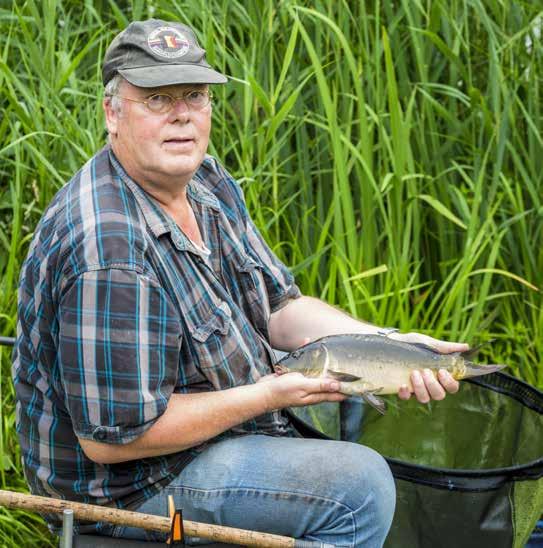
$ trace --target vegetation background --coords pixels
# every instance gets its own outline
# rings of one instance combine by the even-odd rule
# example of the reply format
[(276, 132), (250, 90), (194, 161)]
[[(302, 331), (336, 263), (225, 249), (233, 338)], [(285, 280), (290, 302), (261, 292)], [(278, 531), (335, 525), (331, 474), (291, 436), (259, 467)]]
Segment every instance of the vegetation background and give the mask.
[[(0, 335), (14, 336), (16, 327), (16, 290), (19, 270), (38, 219), (54, 194), (105, 141), (101, 101), (100, 61), (111, 38), (132, 20), (155, 17), (190, 23), (198, 31), (210, 63), (231, 77), (230, 84), (216, 89), (211, 153), (218, 156), (242, 185), (255, 220), (279, 256), (292, 268), (303, 291), (345, 308), (354, 315), (381, 324), (419, 330), (447, 339), (474, 342), (496, 339), (484, 352), (487, 360), (510, 365), (509, 372), (543, 388), (543, 310), (542, 306), (543, 246), (542, 32), (543, 16), (540, 2), (487, 0), (277, 0), (131, 0), (33, 0), (0, 2)], [(25, 490), (16, 435), (9, 348), (0, 353), (0, 487)], [(0, 535), (3, 546), (46, 546), (51, 542), (37, 516), (1, 510)]]

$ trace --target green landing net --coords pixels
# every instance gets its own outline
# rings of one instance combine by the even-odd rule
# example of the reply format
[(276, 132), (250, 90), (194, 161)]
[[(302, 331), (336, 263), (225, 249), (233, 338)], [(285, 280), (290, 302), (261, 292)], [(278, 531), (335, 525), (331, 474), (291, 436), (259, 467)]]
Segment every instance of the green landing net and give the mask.
[(413, 399), (405, 403), (394, 396), (384, 397), (387, 401), (387, 413), (383, 416), (360, 401), (350, 400), (343, 404), (329, 403), (293, 410), (300, 431), (307, 436), (354, 441), (371, 447), (387, 458), (396, 480), (397, 502), (395, 517), (385, 548), (458, 548), (523, 548), (543, 511), (543, 392), (501, 372), (462, 382), (459, 394), (422, 406)]

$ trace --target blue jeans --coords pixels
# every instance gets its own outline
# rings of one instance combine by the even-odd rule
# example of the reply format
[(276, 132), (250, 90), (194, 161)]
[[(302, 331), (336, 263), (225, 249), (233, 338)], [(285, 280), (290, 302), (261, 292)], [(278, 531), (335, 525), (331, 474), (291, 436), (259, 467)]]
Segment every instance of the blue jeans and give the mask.
[[(355, 443), (298, 438), (249, 435), (225, 440), (212, 445), (204, 451), (183, 470), (175, 480), (138, 508), (139, 512), (167, 516), (167, 495), (173, 495), (177, 508), (182, 508), (184, 519), (272, 533), (348, 547), (361, 546), (370, 548), (382, 546), (391, 524), (395, 506), (395, 485), (389, 468), (385, 460), (373, 450)], [(127, 527), (117, 526), (112, 536), (134, 539), (165, 540), (164, 535)], [(186, 544), (205, 544), (204, 539), (186, 538)]]

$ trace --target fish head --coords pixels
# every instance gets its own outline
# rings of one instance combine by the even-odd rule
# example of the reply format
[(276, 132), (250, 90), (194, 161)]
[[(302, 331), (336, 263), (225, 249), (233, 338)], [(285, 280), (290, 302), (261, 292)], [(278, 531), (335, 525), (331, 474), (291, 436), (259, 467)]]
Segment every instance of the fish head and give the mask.
[(306, 354), (311, 363), (318, 364), (324, 364), (328, 355), (328, 351), (324, 343), (319, 343), (312, 348), (307, 350)]
[(278, 363), (275, 367), (277, 372), (277, 366), (282, 367), (282, 372), (300, 372), (307, 376), (314, 377), (320, 376), (326, 367), (328, 352), (324, 343), (317, 342), (309, 344), (294, 351), (289, 354)]

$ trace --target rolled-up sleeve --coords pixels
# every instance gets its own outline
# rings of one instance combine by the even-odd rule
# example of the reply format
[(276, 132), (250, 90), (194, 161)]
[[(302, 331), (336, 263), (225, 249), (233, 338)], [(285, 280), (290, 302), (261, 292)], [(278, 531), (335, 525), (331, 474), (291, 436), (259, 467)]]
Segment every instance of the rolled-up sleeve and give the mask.
[(63, 293), (59, 308), (58, 364), (65, 406), (71, 417), (75, 434), (79, 437), (107, 443), (122, 444), (132, 441), (148, 429), (164, 412), (177, 381), (181, 330), (179, 317), (164, 289), (153, 279), (134, 270), (109, 268), (85, 272), (70, 281)]

